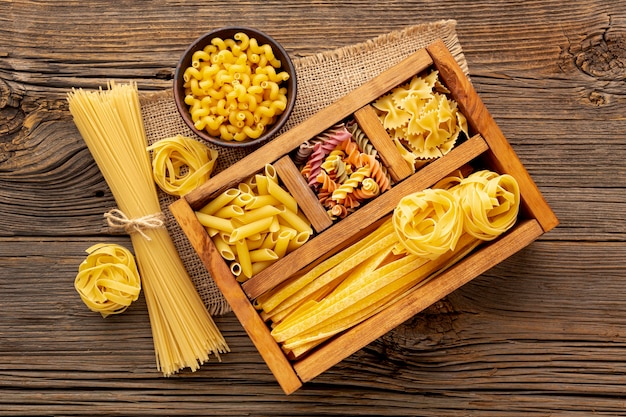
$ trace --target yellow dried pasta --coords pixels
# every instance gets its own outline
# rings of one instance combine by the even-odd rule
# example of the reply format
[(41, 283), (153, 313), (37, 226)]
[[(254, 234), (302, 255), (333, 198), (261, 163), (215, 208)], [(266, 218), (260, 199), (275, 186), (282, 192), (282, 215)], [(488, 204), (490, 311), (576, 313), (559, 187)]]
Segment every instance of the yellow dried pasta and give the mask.
[(490, 240), (503, 233), (515, 224), (519, 209), (520, 199), (517, 183), (511, 175), (501, 175), (488, 171), (480, 171), (466, 178), (450, 177), (443, 180), (432, 188), (406, 196), (401, 200), (391, 216), (374, 231), (353, 245), (322, 262), (303, 275), (295, 276), (257, 299), (256, 306), (264, 319), (272, 322), (271, 334), (287, 353), (296, 359), (334, 335), (353, 326), (370, 317), (462, 259), (484, 240)]
[(225, 260), (230, 263), (231, 272), (242, 282), (248, 279), (308, 241), (313, 232), (311, 224), (302, 213), (295, 199), (278, 182), (277, 174), (272, 164), (266, 164), (263, 174), (256, 174), (246, 181), (239, 184), (237, 188), (229, 188), (196, 212), (197, 219), (206, 229)]
[(141, 284), (138, 270), (134, 257), (130, 251), (122, 246), (115, 244), (96, 244), (87, 249), (88, 256), (79, 266), (79, 271), (75, 279), (75, 288), (86, 306), (91, 310), (100, 313), (103, 317), (124, 312), (138, 297), (141, 290)]
[[(154, 344), (157, 369), (166, 377), (185, 367), (196, 370), (214, 354), (219, 359), (219, 354), (228, 352), (229, 348), (195, 288), (165, 227), (138, 229), (139, 233), (131, 232), (130, 237), (141, 274), (142, 288), (149, 314)], [(159, 218), (161, 209), (151, 169), (146, 137), (144, 129), (137, 83), (117, 84), (111, 81), (107, 90), (86, 91), (74, 88), (68, 95), (69, 110), (77, 127), (113, 194), (121, 212), (132, 224), (142, 219)]]
[(455, 196), (449, 191), (442, 189), (426, 189), (426, 190), (406, 196), (401, 200), (394, 211), (392, 218), (395, 232), (399, 242), (408, 252), (427, 259), (434, 259), (446, 252), (454, 249), (463, 231), (463, 218), (461, 210)]
[[(515, 222), (519, 213), (520, 195), (519, 186), (516, 180), (509, 174), (499, 175), (493, 171), (483, 170), (474, 173), (465, 178), (452, 178), (445, 181), (449, 184), (456, 184), (449, 188), (459, 202), (464, 218), (463, 224), (465, 232), (480, 240), (489, 241), (494, 239), (510, 228)], [(438, 186), (444, 186), (441, 182)]]
[(287, 107), (287, 88), (281, 85), (291, 76), (285, 71), (281, 71), (282, 63), (275, 56), (271, 46), (267, 44), (259, 45), (257, 40), (239, 31), (232, 39), (213, 38), (208, 46), (193, 53), (191, 66), (183, 70), (185, 97), (184, 102), (188, 105), (190, 114), (195, 127), (199, 130), (204, 130), (211, 135), (229, 141), (243, 141), (260, 137)]
[(446, 95), (448, 91), (439, 80), (437, 71), (432, 71), (424, 76), (416, 75), (407, 83), (397, 87), (389, 93), (375, 100), (372, 104), (378, 111), (380, 119), (393, 141), (400, 147), (404, 158), (413, 169), (419, 167), (418, 160), (427, 160), (437, 158), (446, 154), (453, 148), (461, 133), (468, 134), (468, 127), (466, 118), (458, 108), (457, 103)]
[(218, 156), (218, 152), (195, 140), (181, 135), (173, 137), (162, 139), (149, 146), (147, 150), (152, 151), (152, 165), (154, 180), (163, 191), (171, 195), (183, 196), (208, 180), (212, 172)]

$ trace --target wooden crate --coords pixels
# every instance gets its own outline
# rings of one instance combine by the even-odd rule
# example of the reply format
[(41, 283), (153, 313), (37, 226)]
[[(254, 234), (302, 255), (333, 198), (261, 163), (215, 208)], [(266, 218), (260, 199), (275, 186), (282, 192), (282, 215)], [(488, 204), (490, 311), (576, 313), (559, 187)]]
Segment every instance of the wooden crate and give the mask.
[[(439, 40), (414, 54), (236, 163), (170, 206), (171, 211), (285, 393), (289, 394), (334, 365), (526, 246), (559, 223), (557, 219), (497, 125), (443, 42)], [(376, 315), (349, 330), (337, 335), (302, 358), (291, 362), (271, 335), (269, 327), (261, 318), (251, 301), (313, 262), (360, 238), (392, 211), (403, 196), (429, 187), (453, 171), (475, 160), (498, 173), (511, 175), (518, 181), (522, 201), (519, 218), (515, 226), (498, 239), (482, 245), (451, 268)], [(284, 184), (296, 199), (316, 231), (316, 235), (304, 245), (242, 284), (237, 281), (194, 213), (222, 191), (261, 171), (267, 163), (272, 163)], [(393, 187), (342, 220), (333, 223), (303, 180), (299, 181), (293, 170), (297, 170), (289, 155), (305, 140), (318, 135), (352, 114), (378, 150), (395, 183)], [(413, 173), (395, 150), (370, 105), (376, 99), (429, 67), (438, 70), (440, 79), (448, 88), (468, 121), (472, 136), (447, 154)]]

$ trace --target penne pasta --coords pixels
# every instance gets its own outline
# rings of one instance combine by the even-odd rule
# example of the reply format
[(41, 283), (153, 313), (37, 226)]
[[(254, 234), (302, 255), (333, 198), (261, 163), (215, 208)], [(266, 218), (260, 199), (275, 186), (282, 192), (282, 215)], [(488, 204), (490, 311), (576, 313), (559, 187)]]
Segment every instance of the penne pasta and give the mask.
[[(266, 230), (267, 230), (272, 222), (272, 218), (265, 218), (246, 224), (242, 223), (232, 229), (229, 243), (234, 243), (241, 240), (251, 237), (255, 235), (259, 235)], [(232, 223), (228, 223), (233, 227)]]
[[(304, 244), (313, 233), (312, 225), (299, 210), (295, 200), (279, 183), (278, 175), (272, 164), (267, 164), (261, 174), (253, 175), (236, 186), (223, 192), (196, 213), (198, 220), (206, 229), (225, 261), (236, 264), (237, 277), (242, 282)], [(294, 210), (290, 210), (285, 201)]]
[(295, 214), (298, 212), (298, 206), (296, 201), (294, 197), (285, 190), (276, 182), (272, 181), (268, 181), (267, 187), (268, 189), (268, 194), (272, 196), (286, 207), (286, 210)]
[(294, 229), (299, 233), (307, 233), (312, 236), (313, 231), (310, 224), (306, 221), (301, 218), (296, 211), (292, 211), (284, 206), (282, 206), (278, 213), (278, 217), (286, 223), (286, 225), (290, 226)]
[(227, 219), (221, 218), (213, 215), (209, 215), (201, 212), (196, 212), (196, 215), (199, 221), (203, 226), (232, 234), (234, 229), (232, 223)]
[(241, 206), (235, 204), (231, 204), (222, 208), (213, 214), (214, 216), (227, 219), (228, 218), (236, 217), (239, 218), (244, 215), (245, 212)]
[(237, 255), (238, 262), (241, 268), (241, 272), (246, 278), (250, 278), (252, 275), (252, 263), (250, 257), (250, 253), (245, 239), (241, 239), (234, 242)]
[(218, 233), (213, 236), (213, 241), (218, 251), (223, 258), (228, 261), (232, 261), (235, 260), (235, 254), (232, 249), (231, 245), (224, 238), (222, 234)]
[(222, 193), (217, 197), (210, 202), (199, 210), (199, 212), (208, 215), (212, 215), (220, 209), (232, 201), (238, 196), (240, 195), (241, 191), (237, 189), (231, 188)]
[(251, 250), (249, 254), (251, 262), (257, 262), (274, 261), (278, 259), (277, 254), (273, 250), (266, 248), (261, 248), (263, 249)]

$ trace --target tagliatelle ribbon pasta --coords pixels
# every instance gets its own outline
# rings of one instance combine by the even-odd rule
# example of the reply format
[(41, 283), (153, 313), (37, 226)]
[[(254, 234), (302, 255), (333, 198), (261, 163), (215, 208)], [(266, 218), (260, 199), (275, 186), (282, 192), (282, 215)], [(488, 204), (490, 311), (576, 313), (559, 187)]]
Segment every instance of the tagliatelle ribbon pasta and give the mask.
[(396, 235), (400, 243), (408, 252), (427, 259), (434, 259), (446, 252), (454, 249), (463, 231), (463, 219), (460, 207), (454, 195), (445, 189), (427, 189), (423, 191), (405, 196), (399, 203), (394, 211), (392, 219)]
[(375, 230), (353, 245), (323, 261), (304, 274), (291, 279), (256, 300), (256, 306), (264, 319), (272, 322), (272, 336), (290, 356), (297, 358), (334, 335), (365, 320), (462, 259), (483, 241), (494, 239), (514, 225), (519, 211), (520, 197), (518, 185), (513, 177), (488, 171), (479, 171), (465, 178), (450, 175), (431, 188), (405, 196), (399, 203), (391, 216)]
[(218, 156), (218, 152), (191, 138), (178, 135), (174, 137), (162, 139), (149, 146), (148, 150), (153, 152), (152, 165), (154, 180), (163, 191), (171, 195), (183, 196), (208, 180), (212, 172)]
[(79, 265), (79, 271), (75, 279), (75, 288), (86, 306), (91, 310), (100, 313), (103, 317), (124, 312), (138, 297), (141, 290), (141, 284), (139, 274), (133, 254), (127, 249), (117, 244), (96, 244), (87, 249), (88, 257)]
[(489, 241), (494, 239), (514, 225), (518, 216), (520, 201), (520, 192), (518, 182), (510, 175), (506, 174), (500, 175), (491, 171), (484, 170), (473, 173), (466, 178), (448, 177), (434, 187), (448, 188), (458, 201), (463, 214), (463, 226), (465, 232), (480, 240)]

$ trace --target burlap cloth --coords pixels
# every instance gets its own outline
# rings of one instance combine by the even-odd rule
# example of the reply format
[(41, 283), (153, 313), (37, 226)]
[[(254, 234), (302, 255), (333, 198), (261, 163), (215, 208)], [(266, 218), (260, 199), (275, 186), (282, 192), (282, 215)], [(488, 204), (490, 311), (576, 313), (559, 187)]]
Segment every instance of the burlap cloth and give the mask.
[[(401, 30), (390, 32), (364, 42), (292, 60), (296, 69), (298, 85), (297, 98), (293, 113), (281, 133), (304, 121), (314, 114), (416, 51), (427, 46), (440, 37), (467, 75), (467, 65), (455, 31), (456, 22), (452, 19), (407, 27)], [(162, 209), (166, 216), (168, 230), (186, 268), (209, 312), (213, 315), (221, 315), (231, 311), (230, 307), (171, 214), (167, 207), (177, 199), (158, 190)], [(142, 111), (148, 140), (150, 144), (158, 140), (179, 134), (190, 137), (196, 137), (184, 123), (177, 110), (172, 95), (172, 88), (161, 92), (141, 95)], [(217, 148), (219, 155), (214, 173), (218, 172), (242, 157), (252, 150), (244, 150), (225, 148)]]

